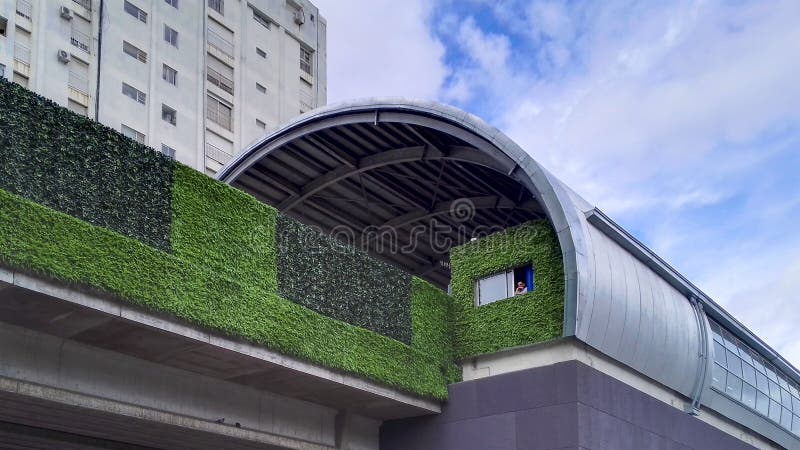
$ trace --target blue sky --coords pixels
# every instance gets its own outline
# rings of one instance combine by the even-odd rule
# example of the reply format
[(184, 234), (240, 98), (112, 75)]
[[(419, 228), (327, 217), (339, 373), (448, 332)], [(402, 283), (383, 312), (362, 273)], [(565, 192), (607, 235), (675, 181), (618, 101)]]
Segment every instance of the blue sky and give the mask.
[(468, 110), (503, 130), (542, 164), (642, 240), (800, 368), (800, 342), (796, 329), (800, 322), (800, 25), (800, 1), (660, 1), (608, 0), (600, 2), (517, 0), (497, 2), (478, 0), (363, 0), (316, 0), (328, 22), (329, 102), (365, 96), (404, 96), (437, 100)]

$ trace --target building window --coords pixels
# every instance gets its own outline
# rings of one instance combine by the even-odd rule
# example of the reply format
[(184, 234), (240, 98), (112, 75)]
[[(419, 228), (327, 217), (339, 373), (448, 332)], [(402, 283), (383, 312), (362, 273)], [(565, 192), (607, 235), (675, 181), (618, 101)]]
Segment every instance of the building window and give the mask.
[(271, 29), (271, 23), (269, 19), (258, 11), (254, 9), (253, 12), (253, 17), (256, 22), (263, 26), (267, 29)]
[(177, 71), (169, 66), (163, 63), (162, 74), (162, 79), (173, 85), (177, 85)]
[(713, 320), (709, 320), (713, 344), (712, 388), (731, 398), (795, 434), (800, 436), (800, 428), (794, 427), (793, 423), (800, 425), (800, 389), (797, 384), (755, 351)]
[(146, 94), (143, 92), (123, 82), (122, 85), (122, 93), (132, 99), (137, 101), (142, 104), (146, 104)]
[(256, 119), (256, 125), (260, 128), (265, 129), (266, 127), (266, 123), (258, 119)]
[(224, 0), (208, 0), (208, 6), (219, 14), (224, 16)]
[(71, 111), (82, 116), (88, 116), (88, 109), (86, 106), (74, 101), (69, 98), (67, 107)]
[(70, 41), (72, 45), (78, 48), (87, 53), (91, 53), (90, 52), (91, 37), (85, 33), (77, 29), (76, 25), (80, 19), (75, 19), (72, 23), (71, 30), (71, 34)]
[(121, 126), (121, 133), (125, 136), (132, 139), (141, 144), (145, 144), (146, 136), (134, 129), (123, 124)]
[(256, 83), (256, 89), (260, 92), (266, 94), (266, 87), (260, 84), (261, 83)]
[(266, 58), (266, 52), (263, 50), (257, 47), (256, 46), (256, 51), (257, 55), (263, 58)]
[(5, 70), (6, 66), (4, 64), (0, 64), (0, 78), (5, 78)]
[(17, 0), (16, 5), (16, 14), (28, 20), (32, 20), (32, 7), (31, 3), (26, 0)]
[(226, 102), (211, 95), (207, 95), (207, 112), (206, 116), (208, 120), (217, 124), (228, 130), (232, 130), (232, 106)]
[(207, 69), (207, 80), (209, 83), (218, 87), (224, 91), (230, 94), (234, 94), (234, 85), (232, 80), (209, 66)]
[(312, 75), (313, 73), (313, 67), (312, 52), (304, 47), (300, 47), (300, 69), (307, 74)]
[(178, 9), (178, 0), (165, 0), (165, 3), (177, 9)]
[(124, 0), (124, 11), (141, 21), (141, 22), (146, 23), (147, 21), (147, 13), (141, 9), (131, 3), (127, 0)]
[(173, 125), (176, 125), (177, 117), (177, 111), (174, 109), (162, 103), (162, 120), (163, 120)]
[(176, 154), (176, 150), (173, 148), (167, 145), (162, 143), (161, 148), (161, 153), (168, 157), (172, 159), (175, 159)]
[(475, 302), (477, 306), (485, 305), (500, 300), (527, 293), (533, 291), (534, 287), (534, 273), (531, 265), (526, 265), (478, 279), (475, 283)]
[(164, 38), (166, 42), (173, 46), (177, 48), (178, 46), (178, 32), (165, 24), (164, 27)]
[(144, 63), (148, 62), (147, 61), (147, 53), (126, 41), (123, 41), (123, 52), (136, 59)]
[(91, 0), (73, 0), (73, 2), (74, 2), (86, 9), (86, 10), (91, 11), (92, 7), (91, 6)]
[(4, 17), (0, 16), (0, 36), (7, 36), (7, 19)]

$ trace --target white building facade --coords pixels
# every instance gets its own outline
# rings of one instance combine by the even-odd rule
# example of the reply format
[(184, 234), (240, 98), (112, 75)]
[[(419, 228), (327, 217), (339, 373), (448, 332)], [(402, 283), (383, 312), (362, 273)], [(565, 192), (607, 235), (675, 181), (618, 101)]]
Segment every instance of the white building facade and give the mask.
[(315, 6), (305, 0), (0, 0), (0, 74), (74, 111), (94, 119), (175, 158), (181, 162), (212, 175), (240, 149), (292, 117), (326, 103), (326, 23)]

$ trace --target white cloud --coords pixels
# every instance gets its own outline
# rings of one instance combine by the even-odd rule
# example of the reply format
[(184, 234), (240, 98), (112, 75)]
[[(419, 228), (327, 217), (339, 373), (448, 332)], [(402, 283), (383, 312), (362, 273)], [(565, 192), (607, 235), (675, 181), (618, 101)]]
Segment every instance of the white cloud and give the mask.
[(424, 0), (408, 0), (401, 3), (390, 0), (356, 1), (330, 0), (314, 0), (328, 23), (327, 36), (328, 60), (328, 103), (334, 103), (342, 100), (375, 96), (404, 96), (422, 98), (436, 98), (448, 74), (443, 58), (445, 47), (433, 35), (427, 24), (432, 4)]

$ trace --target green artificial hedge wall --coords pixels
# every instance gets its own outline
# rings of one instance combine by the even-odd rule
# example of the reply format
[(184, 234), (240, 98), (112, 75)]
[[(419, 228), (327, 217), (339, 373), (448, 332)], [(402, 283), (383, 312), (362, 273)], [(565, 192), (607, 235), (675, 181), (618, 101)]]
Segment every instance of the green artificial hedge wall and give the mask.
[[(424, 397), (443, 399), (447, 396), (447, 383), (457, 379), (458, 373), (452, 357), (452, 303), (447, 295), (417, 277), (409, 280), (410, 345), (321, 314), (279, 296), (276, 242), (277, 211), (248, 195), (179, 164), (170, 162), (167, 223), (169, 233), (161, 242), (171, 242), (171, 252), (164, 252), (149, 239), (135, 234), (134, 238), (110, 225), (98, 226), (77, 217), (85, 217), (70, 209), (67, 214), (57, 211), (35, 196), (32, 200), (5, 187), (0, 187), (0, 265), (88, 287), (153, 310), (320, 365), (370, 379)], [(51, 127), (38, 130), (38, 139), (46, 143), (67, 134), (51, 116), (72, 114), (49, 103), (36, 103), (35, 95), (14, 87), (12, 92), (32, 98), (5, 106), (19, 111), (2, 113), (16, 121), (13, 126), (1, 125), (16, 134), (25, 134), (16, 127), (37, 127), (21, 115), (39, 117)], [(150, 159), (109, 148), (119, 139), (118, 133), (98, 124), (82, 124), (86, 142), (106, 143), (102, 150), (119, 155), (119, 159), (103, 160), (109, 165), (96, 168), (98, 177), (108, 178), (122, 170), (128, 156), (139, 162)], [(101, 161), (88, 154), (69, 150), (80, 143), (72, 141), (60, 148), (41, 147), (42, 159), (67, 180), (73, 176), (65, 172), (83, 168), (82, 159)], [(27, 145), (17, 148), (13, 140), (4, 141), (0, 169), (6, 170), (22, 158), (14, 153), (28, 151)], [(96, 196), (78, 196), (70, 200), (77, 208), (91, 208)], [(132, 214), (142, 214), (129, 208), (133, 199), (111, 193), (113, 199)], [(147, 151), (123, 139), (122, 146)], [(47, 178), (42, 180), (45, 192), (52, 192)], [(48, 150), (62, 155), (48, 160)], [(67, 119), (62, 126), (69, 127), (76, 118)], [(159, 190), (140, 195), (160, 196)], [(60, 168), (63, 155), (71, 155)], [(11, 89), (5, 83), (0, 89)]]
[(276, 238), (277, 244), (278, 292), (280, 296), (325, 315), (384, 335), (409, 344), (412, 337), (410, 310), (411, 275), (396, 267), (371, 257), (363, 251), (342, 243), (280, 213), (277, 218)]
[[(451, 270), (451, 294), (454, 300), (455, 332), (455, 356), (458, 360), (507, 348), (550, 340), (561, 336), (563, 327), (564, 293), (564, 281), (562, 256), (556, 236), (548, 222), (538, 221), (514, 227), (452, 249), (450, 254)], [(474, 297), (475, 281), (482, 277), (525, 264), (532, 264), (535, 274), (535, 288), (532, 292), (481, 306), (475, 306)]]
[(105, 227), (169, 252), (170, 212), (170, 185), (174, 161), (95, 122), (72, 113), (52, 102), (0, 77), (0, 188), (99, 226)]

